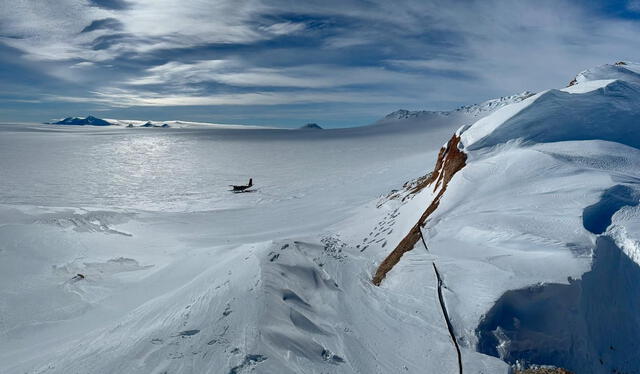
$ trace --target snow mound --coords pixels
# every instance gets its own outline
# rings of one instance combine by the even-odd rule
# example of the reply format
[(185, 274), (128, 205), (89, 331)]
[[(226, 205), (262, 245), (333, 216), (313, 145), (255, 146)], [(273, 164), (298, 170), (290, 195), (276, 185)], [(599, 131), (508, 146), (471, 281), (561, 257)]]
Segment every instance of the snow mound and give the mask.
[[(640, 135), (637, 118), (640, 111), (640, 83), (617, 79), (611, 80), (603, 79), (612, 76), (598, 75), (598, 81), (583, 81), (575, 86), (587, 85), (592, 89), (585, 92), (574, 91), (550, 90), (540, 93), (521, 102), (501, 109), (477, 122), (462, 134), (462, 142), (468, 150), (475, 150), (512, 141), (531, 143), (553, 142), (575, 140), (604, 140), (617, 142), (635, 147), (640, 146)], [(596, 82), (600, 85), (593, 87), (592, 82)]]
[(586, 82), (607, 79), (617, 79), (639, 83), (640, 83), (640, 64), (631, 62), (624, 62), (620, 61), (612, 65), (608, 64), (603, 65), (582, 71), (569, 83), (569, 86)]
[[(406, 267), (417, 253), (428, 251), (431, 263), (438, 268), (446, 288), (444, 299), (454, 331), (451, 336), (463, 347), (475, 347), (480, 352), (497, 357), (512, 365), (551, 365), (582, 373), (637, 372), (640, 364), (629, 359), (638, 348), (637, 339), (640, 322), (636, 315), (640, 276), (638, 206), (640, 202), (640, 122), (640, 88), (634, 64), (626, 63), (590, 69), (570, 88), (545, 91), (499, 108), (469, 126), (463, 125), (456, 134), (460, 139), (456, 152), (464, 152), (467, 162), (448, 182), (446, 191), (432, 178), (426, 178), (426, 185), (406, 204), (413, 218), (393, 228), (401, 233), (400, 239), (390, 240), (392, 251), (372, 274), (372, 281), (384, 288), (398, 283), (408, 285), (416, 275), (407, 272)], [(451, 149), (451, 143), (442, 148), (441, 155)], [(396, 266), (388, 268), (390, 257)], [(387, 277), (379, 276), (382, 267)]]

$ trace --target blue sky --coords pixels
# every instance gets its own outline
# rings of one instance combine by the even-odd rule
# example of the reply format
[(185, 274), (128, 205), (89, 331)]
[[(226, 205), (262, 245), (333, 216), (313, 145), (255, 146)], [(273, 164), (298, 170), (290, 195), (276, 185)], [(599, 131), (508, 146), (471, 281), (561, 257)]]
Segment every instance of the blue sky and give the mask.
[(515, 93), (562, 86), (580, 71), (591, 66), (623, 60), (640, 61), (640, 0), (586, 1), (541, 0), (531, 1), (325, 0), (321, 1), (285, 0), (0, 0), (0, 121), (40, 122), (53, 118), (89, 114), (109, 118), (165, 120), (177, 119), (212, 122), (274, 125), (296, 127), (312, 121), (327, 127), (366, 125), (399, 108), (443, 110)]

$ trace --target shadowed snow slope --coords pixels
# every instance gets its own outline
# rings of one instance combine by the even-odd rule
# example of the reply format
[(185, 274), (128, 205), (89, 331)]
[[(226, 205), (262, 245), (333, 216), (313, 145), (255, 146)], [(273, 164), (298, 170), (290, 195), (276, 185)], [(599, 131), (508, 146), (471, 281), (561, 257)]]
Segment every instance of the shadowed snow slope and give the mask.
[[(394, 116), (366, 128), (317, 131), (187, 128), (155, 131), (99, 128), (0, 125), (0, 309), (0, 373), (459, 373), (458, 358), (442, 311), (445, 304), (465, 373), (507, 373), (516, 361), (560, 366), (581, 373), (640, 372), (639, 363), (631, 360), (640, 323), (635, 316), (640, 238), (638, 121), (640, 96), (633, 64), (604, 66), (583, 73), (574, 86), (533, 95), (524, 94), (480, 110)], [(427, 176), (399, 186), (433, 169), (438, 149), (456, 132), (455, 154), (465, 153), (466, 161), (438, 185), (423, 186)], [(377, 267), (410, 232), (436, 198), (438, 202), (420, 229), (425, 240), (404, 252), (377, 287), (370, 281)], [(227, 185), (243, 181), (252, 176), (258, 190), (250, 194), (229, 194)], [(608, 292), (608, 281), (615, 283), (615, 292)], [(434, 262), (443, 281), (439, 288)]]

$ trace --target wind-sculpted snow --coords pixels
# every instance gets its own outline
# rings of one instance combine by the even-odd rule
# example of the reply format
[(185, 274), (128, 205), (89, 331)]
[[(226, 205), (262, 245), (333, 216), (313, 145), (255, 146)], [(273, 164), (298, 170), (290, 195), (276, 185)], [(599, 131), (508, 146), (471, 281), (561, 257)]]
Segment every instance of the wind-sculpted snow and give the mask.
[[(634, 312), (636, 306), (624, 302), (628, 299), (640, 297), (637, 287), (624, 284), (637, 276), (638, 241), (637, 208), (640, 177), (640, 139), (639, 135), (640, 90), (633, 71), (609, 66), (594, 70), (599, 74), (582, 74), (598, 80), (582, 79), (569, 89), (547, 91), (502, 108), (471, 125), (461, 128), (461, 148), (468, 156), (467, 165), (456, 174), (421, 232), (447, 285), (446, 302), (458, 343), (504, 359), (511, 364), (557, 365), (578, 373), (634, 372), (640, 370), (638, 362), (630, 358), (637, 349), (636, 337), (640, 322)], [(415, 250), (406, 254), (386, 276), (385, 283), (401, 276), (403, 264)], [(421, 207), (409, 202), (419, 210), (428, 207), (432, 191), (423, 191), (413, 201), (428, 201)], [(414, 230), (408, 222), (395, 229), (405, 233)], [(617, 290), (605, 297), (609, 278)], [(615, 333), (615, 340), (608, 337), (613, 331), (626, 330), (631, 333)]]
[(463, 143), (471, 151), (511, 141), (534, 142), (538, 143), (577, 140), (608, 140), (635, 147), (640, 147), (640, 131), (638, 131), (638, 115), (640, 111), (640, 84), (617, 80), (588, 92), (576, 94), (555, 90), (546, 91), (526, 100), (514, 108), (507, 107), (481, 120), (465, 132), (462, 137)]
[(585, 208), (583, 212), (583, 224), (586, 229), (595, 234), (601, 234), (612, 224), (612, 216), (623, 207), (628, 206), (637, 206), (639, 202), (640, 197), (634, 189), (628, 186), (622, 185), (615, 185), (605, 191), (598, 202)]
[[(616, 343), (612, 345), (608, 333), (622, 330), (637, 331), (640, 325), (629, 304), (611, 309), (612, 298), (605, 296), (610, 281), (616, 283), (615, 304), (638, 295), (637, 288), (625, 286), (626, 277), (637, 277), (633, 256), (635, 245), (615, 222), (617, 215), (634, 205), (639, 174), (640, 150), (619, 144), (597, 140), (544, 143), (527, 146), (510, 144), (470, 153), (470, 160), (442, 200), (425, 232), (430, 250), (442, 258), (439, 266), (449, 278), (449, 287), (456, 296), (448, 305), (454, 304), (454, 323), (460, 331), (472, 328), (482, 317), (473, 313), (474, 305), (486, 303), (487, 308), (500, 293), (494, 294), (498, 289), (523, 289), (515, 293), (527, 302), (510, 301), (508, 294), (496, 304), (480, 326), (480, 351), (496, 355), (511, 363), (518, 361), (534, 364), (556, 365), (578, 373), (608, 373), (612, 370), (638, 370), (637, 362), (628, 359), (635, 348), (635, 334), (616, 334)], [(565, 286), (567, 277), (578, 279), (592, 268), (591, 260), (596, 241), (587, 229), (599, 234), (607, 225), (615, 241), (626, 243), (606, 247), (610, 257), (595, 253), (593, 258), (614, 258), (611, 263), (597, 268), (597, 280)], [(532, 285), (549, 282), (558, 285), (541, 288), (539, 300), (526, 293)], [(473, 346), (476, 334), (461, 332)], [(629, 264), (620, 269), (614, 264), (625, 261)], [(625, 187), (614, 187), (623, 182)]]
[(606, 232), (615, 242), (628, 257), (640, 266), (640, 209), (637, 204), (631, 204), (620, 209), (612, 216), (612, 223), (608, 228)]
[(576, 373), (633, 373), (638, 371), (637, 353), (640, 348), (637, 337), (640, 332), (640, 318), (637, 313), (640, 298), (633, 296), (640, 294), (640, 266), (629, 258), (609, 237), (599, 237), (597, 241), (592, 268), (577, 280), (572, 280), (567, 284), (549, 283), (506, 292), (488, 313), (478, 328), (480, 340), (478, 347), (479, 351), (498, 356), (513, 364), (518, 360), (522, 363), (541, 363), (567, 368)]
[(630, 82), (640, 83), (640, 64), (637, 63), (620, 61), (612, 65), (608, 64), (592, 68), (581, 72), (577, 75), (572, 83), (572, 85), (587, 83), (587, 82), (601, 80), (605, 79), (622, 80)]

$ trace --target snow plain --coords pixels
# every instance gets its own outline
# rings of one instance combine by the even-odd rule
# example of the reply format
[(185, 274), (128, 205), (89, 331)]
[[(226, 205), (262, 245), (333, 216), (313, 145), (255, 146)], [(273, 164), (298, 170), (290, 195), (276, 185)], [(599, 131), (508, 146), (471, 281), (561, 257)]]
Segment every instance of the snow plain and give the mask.
[[(491, 111), (480, 111), (428, 115), (428, 120), (386, 121), (364, 128), (310, 131), (193, 126), (186, 128), (65, 127), (53, 125), (1, 125), (0, 148), (0, 202), (0, 273), (2, 277), (0, 292), (0, 373), (35, 372), (150, 372), (237, 373), (254, 368), (260, 372), (383, 372), (423, 367), (432, 359), (422, 353), (391, 354), (391, 349), (407, 339), (414, 339), (416, 350), (433, 341), (424, 331), (434, 322), (442, 329), (435, 304), (421, 307), (422, 318), (377, 298), (368, 277), (373, 264), (371, 256), (342, 241), (330, 227), (364, 209), (375, 214), (359, 227), (371, 231), (375, 219), (390, 212), (374, 208), (378, 197), (424, 173), (432, 166), (438, 149), (454, 129)], [(252, 176), (258, 187), (254, 193), (230, 194), (228, 185), (243, 183)], [(410, 318), (400, 334), (390, 337), (397, 319)], [(440, 350), (449, 351), (452, 345), (438, 329)], [(366, 317), (373, 309), (380, 312), (373, 322)], [(445, 360), (438, 365), (446, 367), (454, 362)]]

